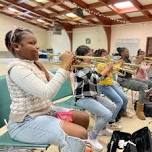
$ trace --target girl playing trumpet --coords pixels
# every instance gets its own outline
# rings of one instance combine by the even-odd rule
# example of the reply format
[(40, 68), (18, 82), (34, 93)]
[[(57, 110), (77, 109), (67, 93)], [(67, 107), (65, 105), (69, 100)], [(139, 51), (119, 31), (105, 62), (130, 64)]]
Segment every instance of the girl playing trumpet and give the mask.
[[(127, 97), (119, 85), (113, 81), (113, 77), (112, 72), (111, 70), (107, 77), (103, 80), (101, 80), (98, 84), (98, 88), (99, 92), (104, 94), (106, 96), (113, 102), (116, 104), (116, 109), (114, 113), (113, 114), (112, 118), (112, 122), (115, 122), (118, 115), (121, 109), (121, 115), (120, 113), (119, 118), (122, 114), (122, 116), (126, 116), (127, 118), (127, 116), (131, 117), (132, 116), (128, 113), (127, 112), (127, 105), (128, 101)], [(108, 54), (106, 50), (102, 49), (99, 49), (94, 52), (94, 56), (99, 57), (107, 57)], [(100, 72), (104, 69), (107, 63), (101, 63), (97, 64), (97, 71)]]
[(70, 68), (72, 64), (74, 56), (72, 53), (68, 52), (62, 54), (61, 59), (62, 65), (57, 71), (55, 75), (48, 72), (45, 68), (38, 60), (39, 59), (38, 52), (39, 48), (37, 45), (37, 40), (32, 31), (27, 29), (23, 29), (17, 28), (17, 29), (10, 31), (6, 34), (5, 41), (6, 46), (11, 53), (16, 57), (14, 61), (10, 63), (8, 70), (7, 78), (7, 82), (12, 102), (10, 107), (11, 109), (8, 126), (8, 131), (12, 139), (22, 142), (34, 144), (52, 144), (59, 145), (62, 152), (84, 152), (85, 146), (84, 139), (87, 139), (88, 115), (83, 112), (76, 112), (72, 111), (72, 117), (73, 121), (69, 122), (59, 119), (51, 115), (52, 109), (49, 99), (53, 97), (59, 89), (63, 83), (66, 78), (68, 77)]
[[(98, 81), (99, 81), (106, 78), (107, 75), (112, 68), (112, 67), (111, 63), (110, 65), (107, 65), (103, 71), (99, 73), (96, 72), (95, 69), (88, 67), (80, 68), (76, 68), (74, 72), (75, 76), (75, 89), (76, 105), (80, 107), (89, 111), (90, 113), (95, 115), (97, 119), (93, 128), (90, 132), (89, 135), (89, 140), (92, 145), (94, 149), (98, 150), (102, 150), (103, 148), (103, 146), (96, 140), (98, 135), (100, 131), (106, 128), (107, 123), (111, 120), (112, 116), (112, 112), (116, 109), (115, 108), (114, 104), (107, 100), (100, 97), (97, 92), (97, 85)], [(79, 56), (92, 56), (92, 52), (90, 48), (87, 46), (82, 45), (77, 48), (75, 54)], [(83, 58), (85, 59), (80, 59), (80, 64), (83, 63), (83, 65), (87, 65), (91, 64), (91, 59), (89, 58)], [(110, 108), (111, 110), (111, 111), (109, 110)]]
[[(145, 97), (145, 91), (149, 89), (148, 86), (143, 80), (134, 78), (131, 76), (133, 75), (127, 72), (125, 72), (125, 75), (118, 75), (118, 79), (117, 80), (119, 84), (123, 87), (130, 89), (134, 91), (139, 91), (139, 101), (137, 103), (136, 114), (139, 119), (144, 120), (146, 119), (144, 113), (144, 104), (143, 104)], [(122, 60), (127, 63), (131, 63), (131, 60), (129, 58), (129, 50), (126, 48), (117, 48), (117, 50), (119, 54), (120, 55)], [(121, 72), (123, 72), (122, 70)]]

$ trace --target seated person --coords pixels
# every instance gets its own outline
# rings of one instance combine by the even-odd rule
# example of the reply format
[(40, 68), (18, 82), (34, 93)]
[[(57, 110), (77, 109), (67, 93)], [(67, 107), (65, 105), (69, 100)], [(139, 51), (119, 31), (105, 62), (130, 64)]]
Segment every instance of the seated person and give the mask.
[[(130, 89), (134, 91), (139, 91), (139, 101), (137, 103), (136, 114), (139, 119), (144, 120), (145, 120), (144, 109), (144, 104), (143, 104), (145, 97), (145, 90), (148, 90), (149, 86), (142, 80), (134, 78), (132, 78), (132, 74), (127, 72), (121, 71), (119, 71), (123, 74), (122, 75), (118, 75), (118, 79), (117, 80), (119, 84), (123, 87)], [(131, 63), (131, 60), (129, 58), (129, 52), (127, 48), (118, 48), (117, 50), (119, 54), (120, 55), (122, 60), (126, 63)]]
[(137, 56), (135, 62), (137, 65), (140, 65), (138, 69), (137, 70), (137, 74), (136, 72), (135, 78), (142, 80), (148, 83), (149, 83), (149, 87), (151, 88), (152, 87), (152, 83), (149, 79), (149, 73), (151, 66), (150, 64), (145, 61), (145, 52), (140, 49), (139, 49), (137, 53)]
[[(106, 96), (113, 102), (116, 104), (116, 110), (113, 114), (112, 121), (115, 122), (118, 115), (121, 110), (121, 112), (120, 117), (121, 115), (124, 116), (129, 116), (129, 114), (127, 112), (127, 105), (128, 101), (127, 97), (121, 88), (118, 84), (114, 83), (113, 79), (113, 75), (112, 74), (113, 70), (112, 69), (105, 79), (100, 81), (98, 84), (98, 88), (99, 92), (104, 94)], [(107, 57), (108, 55), (107, 51), (103, 49), (99, 49), (94, 52), (94, 56), (99, 57)], [(100, 63), (98, 64), (97, 65), (97, 72), (99, 72), (99, 73), (106, 67), (107, 63)], [(112, 65), (115, 66), (117, 65)], [(121, 64), (120, 62), (119, 64)]]
[(87, 129), (89, 121), (88, 118), (88, 114), (82, 112), (78, 112), (72, 111), (72, 122), (68, 122), (54, 117), (50, 115), (52, 110), (49, 99), (53, 97), (59, 89), (63, 83), (66, 78), (68, 77), (70, 68), (73, 61), (73, 54), (68, 52), (62, 54), (61, 58), (62, 62), (61, 68), (57, 70), (56, 75), (50, 75), (43, 65), (38, 61), (39, 58), (38, 53), (39, 49), (37, 45), (37, 40), (34, 35), (30, 30), (17, 28), (13, 31), (10, 31), (6, 34), (5, 41), (6, 46), (11, 53), (16, 57), (16, 61), (14, 61), (9, 65), (7, 77), (7, 82), (12, 102), (10, 108), (11, 109), (9, 119), (8, 127), (8, 131), (12, 139), (22, 142), (36, 144), (53, 144), (58, 145), (62, 148), (62, 152), (71, 152), (75, 151), (80, 152), (84, 151), (85, 147), (84, 139), (87, 139)]
[[(96, 119), (96, 121), (93, 128), (89, 133), (89, 136), (90, 142), (95, 150), (102, 150), (103, 148), (103, 146), (97, 141), (97, 137), (99, 134), (101, 130), (105, 129), (107, 124), (112, 118), (112, 112), (114, 112), (109, 110), (111, 109), (115, 110), (115, 106), (108, 100), (105, 99), (100, 97), (98, 94), (97, 89), (97, 82), (105, 78), (106, 74), (111, 70), (112, 66), (110, 65), (106, 66), (105, 68), (100, 74), (96, 72), (94, 68), (89, 67), (89, 64), (91, 64), (91, 59), (89, 58), (80, 59), (80, 65), (87, 66), (85, 67), (79, 67), (74, 70), (75, 78), (75, 89), (76, 105), (90, 112), (90, 113), (95, 115)], [(84, 57), (88, 56), (92, 56), (92, 51), (88, 46), (82, 45), (76, 49), (76, 50), (75, 54), (78, 56), (84, 56)]]

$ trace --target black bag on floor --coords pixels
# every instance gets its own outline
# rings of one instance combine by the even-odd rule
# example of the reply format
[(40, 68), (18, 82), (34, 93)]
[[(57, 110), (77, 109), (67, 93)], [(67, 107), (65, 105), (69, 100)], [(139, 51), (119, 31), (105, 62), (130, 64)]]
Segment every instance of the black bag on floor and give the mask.
[[(149, 102), (144, 102), (144, 113), (146, 117), (152, 117), (152, 102), (147, 101)], [(136, 100), (134, 107), (135, 111), (136, 109), (136, 105), (137, 101)]]
[(137, 151), (140, 152), (152, 152), (152, 142), (151, 133), (149, 129), (147, 128), (149, 127), (145, 127), (137, 131), (132, 134), (131, 141), (136, 144)]
[(144, 103), (144, 112), (146, 117), (152, 117), (152, 102), (148, 102)]
[(118, 147), (120, 146), (118, 145), (120, 140), (122, 140), (126, 141), (130, 140), (131, 136), (131, 134), (125, 132), (115, 131), (114, 131), (112, 135), (111, 139), (107, 146), (107, 152), (116, 152), (117, 148), (120, 149), (122, 149)]
[(138, 152), (136, 146), (130, 143), (128, 143), (125, 148), (123, 152)]
[(117, 148), (120, 149), (120, 140), (124, 140), (124, 143), (127, 143), (127, 145), (124, 145), (124, 148), (123, 152), (152, 152), (152, 142), (150, 130), (149, 131), (148, 127), (145, 127), (141, 129), (134, 132), (132, 135), (128, 133), (118, 131), (114, 131), (110, 141), (108, 145), (107, 146), (107, 152), (116, 152)]

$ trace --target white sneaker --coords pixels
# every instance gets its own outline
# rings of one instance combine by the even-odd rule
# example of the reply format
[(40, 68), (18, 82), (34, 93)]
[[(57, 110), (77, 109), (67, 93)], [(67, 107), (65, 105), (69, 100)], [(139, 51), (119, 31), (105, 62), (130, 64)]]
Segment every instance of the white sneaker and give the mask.
[(101, 143), (100, 143), (95, 139), (88, 139), (88, 141), (91, 145), (94, 150), (98, 151), (102, 151), (103, 149), (103, 147)]
[(101, 136), (111, 136), (113, 134), (113, 130), (108, 128), (104, 128), (106, 129), (101, 130), (98, 135)]

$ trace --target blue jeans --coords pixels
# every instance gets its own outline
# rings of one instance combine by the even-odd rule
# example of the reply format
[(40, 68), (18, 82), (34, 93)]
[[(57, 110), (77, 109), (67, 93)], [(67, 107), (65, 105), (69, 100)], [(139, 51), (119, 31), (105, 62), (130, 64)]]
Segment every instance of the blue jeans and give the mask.
[(122, 110), (124, 112), (126, 111), (127, 107), (128, 100), (127, 97), (120, 86), (117, 84), (113, 84), (115, 85), (105, 86), (99, 85), (98, 88), (99, 92), (104, 94), (106, 96), (113, 102), (116, 104), (116, 109), (114, 113), (113, 114), (112, 118), (112, 122), (115, 122), (115, 120), (120, 110)]
[[(88, 110), (88, 111), (96, 116), (96, 120), (95, 125), (93, 128), (93, 129), (90, 133), (90, 138), (92, 139), (96, 139), (97, 136), (100, 131), (101, 130), (105, 128), (107, 123), (111, 120), (112, 116), (112, 112), (108, 109), (112, 109), (110, 108), (106, 108), (103, 103), (105, 102), (106, 104), (106, 101), (104, 101), (102, 104), (102, 100), (105, 100), (107, 99), (102, 99), (100, 98), (101, 100), (98, 100), (90, 97), (87, 97), (77, 100), (76, 105), (83, 108), (84, 109)], [(113, 107), (112, 103), (111, 106), (112, 107)], [(108, 100), (107, 101), (108, 103)]]
[(44, 116), (40, 116), (33, 118), (29, 116), (25, 117), (24, 121), (19, 123), (9, 122), (8, 130), (11, 137), (15, 140), (20, 141), (25, 143), (42, 144), (53, 144), (57, 145), (60, 143), (61, 147), (62, 146), (65, 144), (63, 139), (65, 138), (65, 134), (61, 127), (60, 126), (60, 120), (54, 117), (46, 115), (42, 115)]
[(121, 78), (119, 76), (117, 80), (118, 82), (121, 86), (129, 89), (135, 91), (139, 91), (139, 102), (143, 103), (145, 98), (145, 90), (148, 90), (146, 89), (151, 88), (152, 84), (152, 83), (148, 83), (151, 81), (147, 82), (149, 81), (143, 81), (138, 79), (130, 78), (126, 79), (128, 78)]
[(61, 147), (63, 152), (80, 152), (84, 151), (85, 147), (85, 142), (78, 138), (69, 136), (64, 132), (60, 125), (60, 120), (54, 117), (46, 115), (42, 115), (44, 116), (38, 116), (34, 118), (33, 118), (29, 116), (25, 117), (24, 121), (19, 123), (15, 123), (10, 121), (8, 126), (8, 130), (10, 135), (12, 139), (25, 143), (40, 144), (52, 144), (57, 145)]

